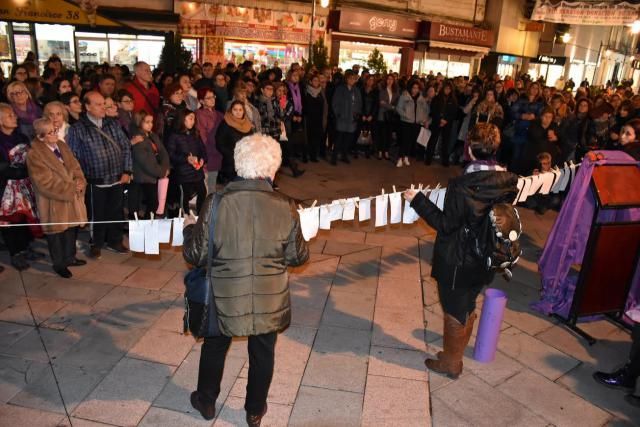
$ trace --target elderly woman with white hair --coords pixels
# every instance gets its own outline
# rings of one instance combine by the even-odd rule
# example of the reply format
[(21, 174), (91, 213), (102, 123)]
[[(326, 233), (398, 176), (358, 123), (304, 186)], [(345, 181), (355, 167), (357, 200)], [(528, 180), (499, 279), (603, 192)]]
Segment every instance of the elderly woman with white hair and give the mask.
[[(219, 394), (226, 353), (233, 337), (248, 337), (249, 367), (247, 392), (245, 406), (247, 424), (258, 427), (267, 409), (266, 399), (273, 374), (276, 334), (288, 327), (291, 317), (287, 267), (301, 265), (308, 260), (308, 248), (302, 236), (298, 217), (292, 202), (272, 189), (272, 182), (281, 162), (281, 146), (269, 136), (255, 134), (239, 140), (234, 150), (235, 162), (238, 178), (227, 185), (217, 197), (210, 193), (196, 222), (192, 216), (185, 221), (184, 236), (184, 258), (190, 264), (201, 267), (206, 265), (208, 252), (213, 251), (212, 269), (206, 273), (212, 281), (221, 336), (205, 337), (201, 353), (197, 390), (191, 394), (191, 403), (207, 421), (215, 417), (215, 403)], [(208, 245), (209, 227), (214, 227), (213, 248)], [(214, 201), (217, 205), (215, 218), (210, 218)]]
[(68, 112), (64, 104), (59, 101), (51, 101), (45, 105), (43, 112), (43, 117), (50, 120), (57, 134), (59, 140), (64, 141), (66, 140), (66, 136), (70, 127), (68, 121)]

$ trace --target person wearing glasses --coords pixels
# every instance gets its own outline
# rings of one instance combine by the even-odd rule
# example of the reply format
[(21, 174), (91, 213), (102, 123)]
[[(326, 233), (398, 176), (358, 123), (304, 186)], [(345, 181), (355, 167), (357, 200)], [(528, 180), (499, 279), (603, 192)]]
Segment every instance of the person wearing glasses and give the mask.
[(18, 119), (18, 123), (21, 133), (25, 135), (31, 141), (35, 135), (33, 124), (34, 120), (42, 116), (42, 109), (33, 100), (29, 91), (23, 82), (13, 81), (7, 87), (7, 97)]
[(52, 101), (45, 105), (43, 117), (48, 118), (52, 123), (58, 134), (58, 138), (63, 141), (65, 141), (69, 129), (68, 118), (68, 114), (66, 110), (64, 105), (59, 101)]
[(33, 141), (27, 159), (27, 165), (30, 178), (35, 188), (40, 219), (42, 223), (73, 223), (66, 225), (43, 225), (54, 270), (57, 274), (64, 278), (71, 278), (72, 274), (68, 267), (85, 265), (86, 261), (76, 258), (76, 241), (79, 226), (88, 221), (84, 199), (86, 181), (79, 163), (66, 143), (60, 139), (53, 121), (48, 118), (40, 118), (33, 123), (36, 135)]
[(78, 95), (72, 92), (61, 94), (60, 101), (64, 106), (67, 113), (67, 118), (69, 125), (72, 125), (78, 121), (82, 112), (82, 104)]
[(120, 89), (117, 93), (118, 116), (118, 120), (121, 126), (127, 135), (130, 135), (130, 129), (133, 119), (133, 114), (134, 102), (133, 97), (130, 92), (125, 89)]

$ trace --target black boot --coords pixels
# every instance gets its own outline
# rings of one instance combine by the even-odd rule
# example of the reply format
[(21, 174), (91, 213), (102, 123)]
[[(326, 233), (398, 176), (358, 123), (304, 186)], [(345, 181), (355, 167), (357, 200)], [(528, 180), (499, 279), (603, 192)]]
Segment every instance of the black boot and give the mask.
[(595, 372), (592, 377), (599, 383), (610, 388), (622, 390), (630, 392), (634, 392), (637, 377), (632, 375), (629, 371), (629, 365), (626, 365), (621, 368), (611, 373), (599, 372)]

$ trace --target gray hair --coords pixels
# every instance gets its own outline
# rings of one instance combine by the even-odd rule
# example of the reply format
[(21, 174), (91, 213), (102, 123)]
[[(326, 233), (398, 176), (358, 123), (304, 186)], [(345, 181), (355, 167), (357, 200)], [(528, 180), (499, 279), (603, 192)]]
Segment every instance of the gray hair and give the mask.
[(234, 150), (235, 169), (240, 177), (248, 179), (267, 178), (273, 178), (280, 166), (282, 154), (280, 144), (269, 136), (260, 134), (253, 134), (238, 141)]

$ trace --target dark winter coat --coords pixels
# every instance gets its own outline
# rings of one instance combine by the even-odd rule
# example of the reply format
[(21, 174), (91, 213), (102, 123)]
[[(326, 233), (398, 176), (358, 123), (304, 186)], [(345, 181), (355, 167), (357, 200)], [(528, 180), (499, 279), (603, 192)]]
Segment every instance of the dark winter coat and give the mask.
[[(560, 163), (561, 153), (560, 147), (562, 146), (561, 134), (557, 125), (553, 123), (546, 129), (543, 128), (539, 121), (535, 121), (529, 128), (528, 133), (528, 138), (523, 153), (520, 158), (517, 172), (526, 176), (530, 175), (538, 166), (537, 155), (544, 152), (551, 154), (552, 158), (552, 166)], [(548, 134), (549, 130), (553, 130), (558, 138), (556, 142), (549, 141)]]
[(172, 177), (177, 184), (198, 182), (204, 180), (204, 168), (197, 169), (187, 162), (187, 158), (190, 154), (206, 161), (207, 157), (206, 149), (194, 130), (187, 132), (174, 133), (167, 139), (166, 149), (169, 155), (172, 171)]
[(356, 132), (357, 128), (357, 122), (362, 111), (362, 102), (360, 90), (355, 86), (350, 89), (344, 84), (337, 87), (332, 99), (332, 108), (335, 118), (336, 131), (351, 133)]
[(531, 113), (535, 114), (536, 118), (540, 117), (541, 112), (544, 107), (544, 103), (541, 97), (531, 103), (527, 97), (522, 97), (511, 106), (511, 115), (514, 121), (514, 133), (513, 142), (516, 144), (525, 144), (527, 139), (527, 134), (529, 127), (533, 121), (526, 120), (522, 119), (522, 115), (526, 113)]
[(214, 195), (209, 195), (204, 204), (204, 209), (195, 225), (188, 225), (184, 231), (184, 258), (190, 264), (201, 267), (206, 265), (209, 249), (214, 251), (211, 271), (208, 272), (212, 282), (218, 316), (218, 322), (222, 333), (227, 336), (247, 336), (282, 331), (289, 325), (291, 317), (287, 267), (305, 264), (309, 256), (308, 247), (302, 236), (298, 216), (293, 205), (286, 197), (274, 192), (272, 187), (266, 180), (240, 180), (229, 183), (222, 192), (215, 220), (214, 248), (208, 248), (209, 219)]
[(216, 145), (218, 150), (222, 156), (222, 161), (220, 171), (221, 178), (227, 181), (233, 179), (236, 175), (234, 157), (234, 152), (236, 144), (238, 141), (246, 136), (251, 135), (252, 132), (244, 133), (230, 126), (224, 119), (219, 126), (216, 135)]
[(0, 131), (0, 198), (4, 193), (4, 192), (8, 179), (23, 179), (29, 176), (26, 164), (11, 166), (9, 159), (9, 151), (16, 146), (20, 144), (30, 145), (28, 138), (19, 131), (19, 127), (13, 131), (11, 135), (7, 135)]
[(307, 127), (307, 131), (311, 134), (316, 132), (323, 133), (324, 131), (323, 127), (324, 109), (325, 99), (320, 91), (316, 97), (312, 96), (306, 89), (303, 94), (303, 109), (305, 121)]
[[(159, 178), (164, 178), (170, 167), (170, 160), (166, 149), (155, 132), (145, 136), (144, 140), (132, 146), (133, 166), (133, 183), (150, 184), (156, 183)], [(140, 131), (133, 130), (132, 135), (143, 135)]]
[(640, 142), (635, 141), (637, 142), (630, 143), (626, 145), (622, 146), (622, 151), (623, 151), (628, 154), (635, 159), (635, 160), (640, 161)]
[(463, 236), (464, 226), (477, 231), (488, 215), (493, 204), (502, 202), (511, 203), (517, 195), (517, 176), (511, 172), (479, 171), (454, 178), (448, 182), (443, 212), (419, 191), (410, 205), (437, 233), (434, 249), (431, 275), (442, 285), (463, 288), (479, 281), (489, 284), (493, 278), (493, 273), (477, 261)]

